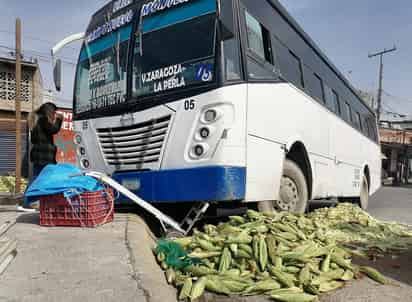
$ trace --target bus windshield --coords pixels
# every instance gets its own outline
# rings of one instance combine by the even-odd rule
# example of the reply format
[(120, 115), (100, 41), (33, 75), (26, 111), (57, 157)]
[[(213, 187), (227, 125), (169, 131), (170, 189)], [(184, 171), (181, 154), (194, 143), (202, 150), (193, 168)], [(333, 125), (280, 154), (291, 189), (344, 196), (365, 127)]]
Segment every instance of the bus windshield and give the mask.
[(155, 30), (151, 29), (153, 22), (147, 22), (143, 21), (142, 28), (143, 33), (137, 33), (137, 37), (134, 49), (132, 92), (133, 97), (140, 97), (195, 85), (200, 85), (214, 81), (215, 77), (215, 60), (214, 56), (215, 50), (216, 14), (209, 14)]
[[(120, 2), (127, 6), (118, 12), (116, 6), (108, 6), (99, 16), (95, 17), (92, 21), (80, 54), (77, 70), (74, 98), (75, 115), (105, 109), (131, 101), (138, 102), (144, 98), (178, 89), (214, 83), (215, 77), (215, 58), (217, 15), (216, 0), (159, 1), (155, 0), (150, 2), (145, 1), (144, 6), (129, 6), (133, 1)], [(117, 12), (108, 20), (107, 10)], [(131, 100), (126, 99), (131, 96)]]
[(96, 109), (107, 107), (125, 102), (126, 98), (127, 60), (127, 55), (131, 31), (131, 24), (101, 39), (89, 43), (85, 42), (81, 52), (77, 70), (76, 87), (74, 97), (76, 114), (78, 114)]

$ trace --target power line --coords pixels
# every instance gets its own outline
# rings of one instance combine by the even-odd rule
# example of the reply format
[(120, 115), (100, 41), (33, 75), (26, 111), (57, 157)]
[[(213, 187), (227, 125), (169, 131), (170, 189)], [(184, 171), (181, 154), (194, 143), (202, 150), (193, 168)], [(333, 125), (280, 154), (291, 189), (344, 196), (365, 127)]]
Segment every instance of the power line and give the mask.
[(391, 94), (384, 90), (383, 91), (383, 92), (385, 95), (394, 99), (397, 99), (398, 101), (407, 102), (412, 104), (412, 100), (408, 100), (404, 98), (397, 96)]
[[(55, 43), (55, 42), (41, 38), (27, 35), (23, 35), (24, 38), (27, 39), (41, 42), (46, 43), (49, 45), (54, 45)], [(12, 31), (4, 30), (0, 30), (0, 33), (5, 33), (10, 35), (14, 35), (16, 34)], [(65, 47), (74, 51), (78, 51), (78, 49), (70, 46), (67, 46)]]
[[(44, 52), (34, 50), (26, 49), (22, 51), (24, 52), (22, 53), (28, 53), (33, 55), (39, 58), (40, 59), (47, 60), (48, 62), (52, 62), (52, 57), (51, 55)], [(75, 66), (77, 65), (75, 61), (72, 61), (74, 58), (59, 56), (59, 58), (61, 58), (64, 63)], [(9, 46), (4, 45), (0, 45), (0, 48), (6, 49), (10, 51), (9, 54), (13, 56), (15, 55), (14, 53), (15, 49)]]

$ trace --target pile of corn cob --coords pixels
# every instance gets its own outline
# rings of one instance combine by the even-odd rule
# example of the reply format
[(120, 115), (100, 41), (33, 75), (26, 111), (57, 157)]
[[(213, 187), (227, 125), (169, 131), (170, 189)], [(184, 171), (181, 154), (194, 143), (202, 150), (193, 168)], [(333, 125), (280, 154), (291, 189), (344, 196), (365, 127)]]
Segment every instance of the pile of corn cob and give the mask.
[[(358, 208), (350, 204), (343, 204), (335, 208), (318, 210), (308, 215), (298, 215), (284, 212), (263, 214), (251, 210), (243, 217), (238, 216), (230, 217), (229, 222), (220, 224), (218, 226), (206, 225), (203, 232), (195, 231), (192, 237), (180, 238), (173, 241), (178, 244), (188, 253), (188, 257), (202, 260), (200, 264), (190, 265), (184, 268), (172, 268), (166, 263), (167, 255), (157, 250), (157, 259), (165, 271), (168, 282), (179, 288), (179, 300), (189, 300), (193, 301), (202, 296), (205, 290), (219, 294), (230, 295), (267, 295), (277, 301), (292, 302), (316, 301), (320, 293), (329, 292), (344, 286), (344, 282), (357, 278), (363, 273), (379, 283), (385, 284), (386, 280), (379, 272), (369, 267), (359, 267), (351, 263), (351, 255), (361, 253), (342, 245), (353, 241), (344, 225), (355, 227), (357, 232), (355, 240), (362, 239), (358, 226), (377, 228), (387, 234), (391, 233), (392, 238), (402, 239), (411, 244), (412, 233), (404, 226), (380, 223)], [(358, 240), (363, 243), (365, 248), (365, 240)], [(367, 239), (372, 234), (367, 234)]]
[[(0, 176), (0, 193), (15, 193), (15, 177), (13, 176)], [(26, 179), (22, 179), (22, 183), (21, 190), (23, 191), (25, 190), (27, 185), (27, 181)]]

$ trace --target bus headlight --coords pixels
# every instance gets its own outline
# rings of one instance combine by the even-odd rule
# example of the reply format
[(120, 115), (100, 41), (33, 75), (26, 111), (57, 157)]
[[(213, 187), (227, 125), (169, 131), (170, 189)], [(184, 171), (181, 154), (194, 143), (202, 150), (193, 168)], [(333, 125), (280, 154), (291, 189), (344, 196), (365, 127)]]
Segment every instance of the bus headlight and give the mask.
[(79, 150), (80, 155), (82, 156), (86, 155), (86, 149), (84, 147), (80, 147)]
[(216, 110), (214, 109), (211, 109), (207, 110), (204, 114), (204, 120), (209, 123), (211, 123), (216, 121), (218, 117), (218, 114)]
[(201, 128), (199, 133), (201, 138), (206, 139), (210, 136), (210, 129), (206, 127), (202, 127), (204, 128)]
[(76, 134), (75, 137), (75, 143), (79, 145), (80, 143), (81, 145), (82, 139), (82, 138), (80, 134)]
[(85, 159), (84, 158), (81, 162), (81, 163), (83, 167), (83, 168), (88, 169), (90, 167), (90, 163), (89, 160)]
[(195, 156), (200, 157), (204, 155), (205, 151), (204, 147), (201, 145), (197, 145), (193, 148), (193, 152)]

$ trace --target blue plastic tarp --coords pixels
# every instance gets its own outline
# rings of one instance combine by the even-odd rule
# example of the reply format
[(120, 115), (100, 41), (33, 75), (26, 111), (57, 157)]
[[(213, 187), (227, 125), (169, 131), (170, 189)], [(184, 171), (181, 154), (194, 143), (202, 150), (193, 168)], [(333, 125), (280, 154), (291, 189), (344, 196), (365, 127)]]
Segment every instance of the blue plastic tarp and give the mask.
[(95, 178), (87, 176), (81, 175), (82, 174), (81, 170), (70, 164), (58, 164), (56, 165), (49, 165), (44, 168), (38, 177), (34, 180), (26, 191), (25, 196), (30, 200), (36, 197), (49, 195), (62, 194), (67, 198), (86, 192), (92, 192), (105, 189)]

